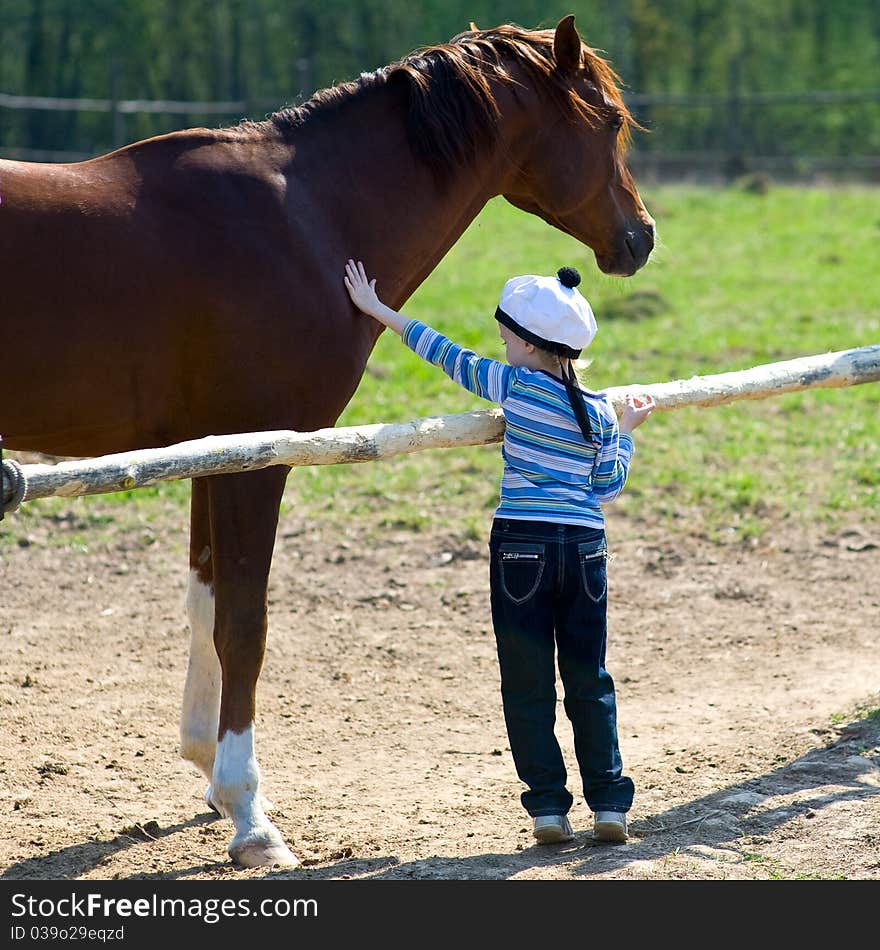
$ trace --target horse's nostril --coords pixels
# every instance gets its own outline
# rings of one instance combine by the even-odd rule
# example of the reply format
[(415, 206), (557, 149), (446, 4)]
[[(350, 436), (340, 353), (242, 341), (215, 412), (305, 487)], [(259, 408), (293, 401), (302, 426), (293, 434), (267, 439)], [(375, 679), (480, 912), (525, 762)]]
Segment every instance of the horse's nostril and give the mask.
[(654, 222), (653, 221), (643, 225), (633, 231), (627, 233), (627, 242), (631, 252), (634, 248), (641, 250), (646, 256), (653, 248), (655, 243), (656, 231)]
[(640, 225), (632, 230), (626, 230), (624, 244), (631, 258), (639, 268), (646, 262), (654, 247), (654, 228), (653, 223), (649, 225)]

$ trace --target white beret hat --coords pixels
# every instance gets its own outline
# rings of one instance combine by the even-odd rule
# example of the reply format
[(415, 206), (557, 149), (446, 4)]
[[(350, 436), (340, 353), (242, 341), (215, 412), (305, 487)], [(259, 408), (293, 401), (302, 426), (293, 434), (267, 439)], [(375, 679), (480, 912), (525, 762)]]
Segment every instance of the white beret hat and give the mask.
[(589, 303), (576, 288), (582, 278), (574, 268), (564, 267), (559, 270), (556, 277), (525, 275), (512, 278), (504, 285), (495, 318), (526, 341), (554, 353), (574, 359), (591, 343), (597, 331), (597, 324)]

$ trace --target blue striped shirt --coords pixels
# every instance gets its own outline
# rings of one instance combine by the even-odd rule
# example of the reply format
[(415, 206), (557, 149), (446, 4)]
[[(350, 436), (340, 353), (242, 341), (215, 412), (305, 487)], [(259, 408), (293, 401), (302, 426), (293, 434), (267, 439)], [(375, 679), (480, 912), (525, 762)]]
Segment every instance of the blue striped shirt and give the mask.
[(635, 446), (630, 435), (619, 431), (616, 413), (604, 394), (582, 390), (584, 404), (591, 423), (592, 441), (586, 442), (578, 425), (562, 380), (547, 372), (511, 366), (503, 362), (485, 358), (459, 346), (420, 321), (409, 320), (401, 338), (418, 356), (442, 369), (454, 381), (477, 396), (500, 405), (506, 424), (502, 447), (504, 466), (496, 517), (579, 525), (597, 528), (605, 527), (601, 504), (615, 500), (624, 487)]

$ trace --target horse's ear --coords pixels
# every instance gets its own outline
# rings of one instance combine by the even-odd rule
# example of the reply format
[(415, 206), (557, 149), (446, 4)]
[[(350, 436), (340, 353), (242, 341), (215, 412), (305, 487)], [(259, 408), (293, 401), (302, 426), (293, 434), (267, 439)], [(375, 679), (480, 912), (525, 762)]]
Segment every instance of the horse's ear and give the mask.
[(470, 20), (469, 27), (470, 31), (473, 32), (479, 32), (478, 28), (474, 22)]
[(557, 65), (562, 72), (568, 74), (573, 74), (581, 67), (582, 55), (582, 48), (581, 39), (575, 26), (575, 17), (572, 13), (559, 20), (555, 31), (554, 44), (554, 53)]

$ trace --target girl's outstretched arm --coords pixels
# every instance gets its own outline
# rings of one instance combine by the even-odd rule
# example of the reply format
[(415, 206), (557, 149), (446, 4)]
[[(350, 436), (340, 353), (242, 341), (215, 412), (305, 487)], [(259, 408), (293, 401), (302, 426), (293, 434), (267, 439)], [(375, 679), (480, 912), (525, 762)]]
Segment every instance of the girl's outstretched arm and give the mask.
[(439, 367), (454, 381), (469, 391), (487, 400), (500, 403), (508, 391), (513, 374), (513, 368), (498, 361), (484, 358), (455, 344), (437, 331), (416, 320), (411, 320), (382, 303), (375, 292), (375, 280), (367, 277), (362, 263), (349, 260), (346, 266), (345, 285), (354, 304), (363, 311), (399, 334), (404, 343), (424, 360)]
[(406, 317), (381, 302), (378, 297), (375, 289), (376, 279), (368, 280), (363, 264), (359, 260), (356, 264), (351, 258), (346, 265), (344, 280), (345, 285), (354, 304), (363, 312), (373, 317), (401, 336), (408, 321)]

